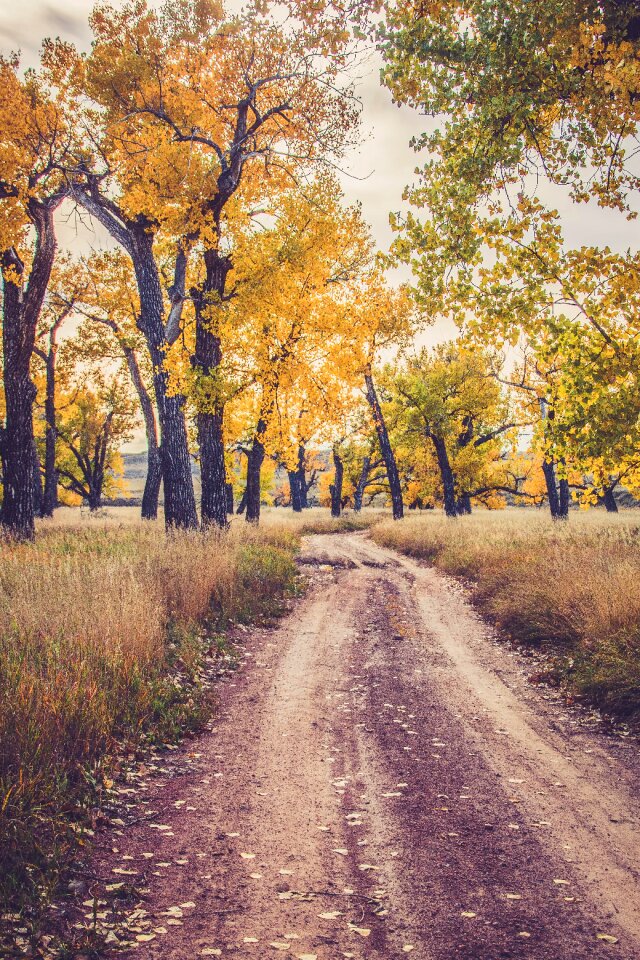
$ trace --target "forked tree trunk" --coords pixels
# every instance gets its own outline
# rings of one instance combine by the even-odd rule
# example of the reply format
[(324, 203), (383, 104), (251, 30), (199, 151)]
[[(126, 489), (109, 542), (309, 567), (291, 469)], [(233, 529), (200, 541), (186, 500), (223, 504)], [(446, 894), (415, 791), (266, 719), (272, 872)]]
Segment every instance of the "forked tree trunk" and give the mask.
[(366, 486), (368, 480), (371, 460), (371, 456), (365, 456), (363, 459), (360, 475), (354, 493), (354, 512), (361, 512), (363, 503), (363, 499)]
[(464, 493), (459, 496), (457, 500), (457, 511), (458, 515), (471, 515), (472, 512), (471, 499), (470, 495), (468, 493)]
[(116, 208), (113, 201), (100, 195), (96, 184), (90, 182), (86, 187), (74, 186), (73, 195), (110, 233), (113, 238), (125, 249), (131, 258), (136, 278), (140, 302), (139, 330), (144, 334), (153, 369), (154, 385), (161, 435), (160, 451), (164, 486), (165, 523), (167, 528), (196, 528), (198, 524), (185, 419), (183, 409), (184, 397), (169, 394), (169, 375), (165, 369), (166, 351), (168, 344), (165, 326), (165, 307), (158, 267), (154, 255), (154, 234), (150, 224), (142, 218), (132, 221)]
[(334, 473), (334, 482), (330, 485), (331, 505), (331, 517), (340, 518), (342, 507), (342, 496), (344, 469), (342, 460), (335, 447), (333, 451)]
[(259, 524), (261, 501), (261, 471), (265, 456), (265, 449), (261, 439), (266, 431), (266, 424), (263, 420), (259, 420), (247, 461), (246, 510), (246, 521), (255, 524)]
[(183, 410), (184, 398), (169, 394), (169, 376), (165, 369), (166, 347), (164, 324), (164, 304), (159, 274), (153, 251), (153, 237), (142, 224), (133, 233), (133, 245), (129, 248), (135, 271), (140, 299), (140, 315), (138, 326), (145, 336), (153, 368), (154, 384), (161, 434), (160, 453), (162, 477), (164, 485), (164, 503), (165, 523), (168, 528), (185, 528), (192, 529), (197, 527), (197, 515), (185, 419)]
[(435, 448), (443, 489), (444, 510), (447, 517), (456, 518), (457, 514), (455, 488), (455, 477), (451, 467), (445, 441), (441, 436), (430, 435)]
[(197, 415), (197, 424), (200, 459), (202, 496), (201, 507), (201, 522), (203, 527), (214, 525), (224, 529), (227, 525), (226, 494), (226, 476), (223, 433), (223, 404), (218, 396), (216, 379), (222, 358), (221, 342), (213, 327), (211, 311), (216, 309), (224, 296), (227, 275), (231, 268), (231, 261), (214, 249), (205, 251), (204, 258), (206, 275), (202, 287), (191, 290), (196, 316), (196, 346), (192, 360), (195, 371), (202, 384), (201, 394), (207, 401), (207, 408), (199, 411)]
[(377, 435), (382, 457), (384, 461), (391, 493), (393, 519), (402, 519), (404, 515), (401, 484), (396, 462), (389, 438), (388, 432), (373, 380), (371, 369), (369, 366), (365, 373), (366, 397), (370, 407)]

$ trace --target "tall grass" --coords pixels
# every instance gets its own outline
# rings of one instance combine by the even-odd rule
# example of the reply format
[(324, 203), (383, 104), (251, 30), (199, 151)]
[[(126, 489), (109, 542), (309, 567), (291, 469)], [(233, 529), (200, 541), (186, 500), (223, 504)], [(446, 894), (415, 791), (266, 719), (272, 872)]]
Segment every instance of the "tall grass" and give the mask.
[(428, 560), (444, 571), (471, 581), (479, 604), (506, 631), (517, 641), (543, 646), (557, 658), (550, 676), (566, 678), (574, 690), (608, 711), (625, 718), (640, 720), (640, 513), (631, 510), (614, 517), (599, 511), (573, 513), (567, 522), (554, 522), (533, 510), (512, 510), (479, 514), (451, 521), (436, 515), (413, 517), (399, 524), (383, 523), (372, 529), (375, 541), (420, 559)]
[(46, 900), (66, 864), (87, 809), (97, 802), (114, 756), (146, 739), (164, 739), (200, 722), (207, 709), (207, 695), (200, 681), (202, 661), (220, 631), (232, 620), (248, 621), (262, 614), (272, 615), (294, 582), (296, 534), (286, 526), (271, 523), (262, 532), (237, 524), (229, 534), (176, 534), (168, 539), (156, 525), (99, 523), (73, 526), (67, 522), (44, 525), (35, 545), (1, 544), (0, 570), (0, 901), (7, 909)]

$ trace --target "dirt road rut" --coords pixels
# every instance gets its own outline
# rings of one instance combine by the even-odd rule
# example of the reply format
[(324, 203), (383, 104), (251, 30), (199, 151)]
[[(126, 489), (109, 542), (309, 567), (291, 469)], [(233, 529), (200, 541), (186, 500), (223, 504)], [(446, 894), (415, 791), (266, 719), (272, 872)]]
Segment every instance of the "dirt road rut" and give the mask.
[(221, 706), (211, 733), (196, 742), (188, 771), (151, 786), (147, 800), (156, 814), (122, 831), (114, 851), (103, 852), (102, 872), (127, 869), (144, 889), (135, 956), (187, 960), (198, 957), (392, 958), (409, 955), (416, 960), (527, 958), (561, 960), (606, 955), (629, 959), (640, 957), (638, 786), (633, 745), (594, 734), (528, 683), (520, 656), (495, 642), (454, 584), (432, 571), (375, 546), (364, 534), (310, 537), (301, 560), (313, 580), (308, 593), (276, 630), (259, 630), (248, 637), (243, 668), (221, 686)]

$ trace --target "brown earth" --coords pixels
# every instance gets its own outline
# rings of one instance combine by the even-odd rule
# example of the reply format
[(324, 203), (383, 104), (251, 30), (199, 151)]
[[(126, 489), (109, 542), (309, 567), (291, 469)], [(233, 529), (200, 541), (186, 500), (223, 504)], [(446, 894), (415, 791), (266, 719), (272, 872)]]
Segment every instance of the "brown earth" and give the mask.
[(374, 545), (364, 534), (309, 537), (301, 560), (311, 586), (280, 626), (246, 633), (242, 668), (219, 683), (219, 709), (210, 731), (153, 775), (136, 779), (135, 794), (144, 798), (133, 823), (101, 837), (93, 869), (104, 880), (90, 889), (100, 899), (107, 879), (125, 884), (97, 901), (98, 920), (112, 923), (111, 904), (132, 884), (139, 894), (135, 904), (122, 901), (126, 922), (109, 935), (136, 944), (136, 958), (184, 960), (205, 956), (240, 958), (389, 958), (410, 955), (417, 960), (497, 960), (501, 958), (568, 960), (604, 955), (631, 960), (640, 956), (638, 788), (637, 744), (595, 732), (583, 716), (527, 682), (527, 659), (497, 640), (469, 606), (461, 587), (436, 572)]

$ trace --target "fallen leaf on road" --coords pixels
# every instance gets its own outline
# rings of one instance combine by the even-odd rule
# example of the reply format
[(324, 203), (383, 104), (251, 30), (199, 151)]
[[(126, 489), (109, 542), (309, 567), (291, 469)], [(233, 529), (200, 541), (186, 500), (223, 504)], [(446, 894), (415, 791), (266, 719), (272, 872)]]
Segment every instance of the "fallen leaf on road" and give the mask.
[(257, 880), (262, 879), (263, 874), (257, 873), (252, 873), (249, 875), (251, 879)]
[(222, 951), (218, 948), (203, 948), (200, 953), (201, 956), (222, 956)]
[(298, 955), (297, 956), (297, 960), (317, 960), (317, 954), (300, 954)]
[(148, 942), (156, 938), (156, 933), (150, 933), (148, 934), (140, 934), (136, 936), (136, 941), (141, 942)]
[(521, 900), (522, 896), (518, 894), (514, 894), (509, 893), (505, 894), (506, 899), (515, 900)]
[(243, 940), (244, 943), (257, 943), (259, 942), (258, 938), (252, 937), (244, 937)]
[(402, 947), (402, 951), (407, 954), (413, 951), (415, 948), (413, 945), (407, 944)]
[(478, 915), (474, 912), (470, 911), (463, 911), (462, 913), (461, 911), (461, 916), (467, 918), (474, 918)]
[(337, 848), (332, 851), (334, 852), (341, 855), (348, 855), (348, 850), (344, 848)]
[(241, 858), (246, 860), (255, 859), (256, 855), (252, 853), (240, 853)]
[(318, 914), (319, 918), (329, 920), (333, 920), (343, 915), (341, 911), (334, 911), (330, 912), (326, 912)]
[(569, 881), (562, 879), (555, 879), (554, 878), (553, 883), (557, 885), (569, 885)]
[(352, 924), (349, 924), (349, 928), (352, 932), (356, 933), (362, 937), (367, 937), (371, 934), (371, 929), (358, 927)]
[(270, 947), (277, 950), (284, 951), (288, 951), (290, 947), (288, 942), (282, 942), (274, 941), (269, 944)]
[(599, 933), (595, 936), (599, 940), (610, 944), (614, 944), (618, 943), (618, 939), (615, 937), (607, 934)]

